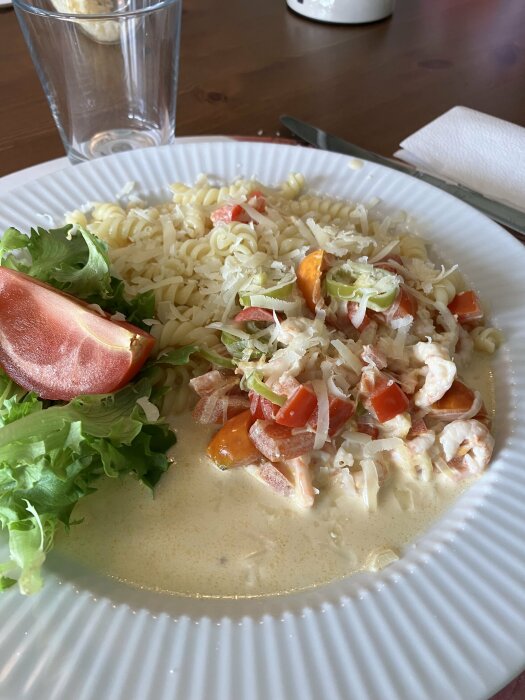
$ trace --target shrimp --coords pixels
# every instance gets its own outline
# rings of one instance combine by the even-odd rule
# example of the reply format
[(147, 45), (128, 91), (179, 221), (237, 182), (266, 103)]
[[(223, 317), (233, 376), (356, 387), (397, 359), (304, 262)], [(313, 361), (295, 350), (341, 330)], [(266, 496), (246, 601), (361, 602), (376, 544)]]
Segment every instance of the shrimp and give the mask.
[(379, 436), (382, 438), (397, 437), (402, 438), (406, 438), (411, 428), (411, 419), (410, 414), (405, 412), (400, 414), (389, 420), (379, 425)]
[(456, 420), (445, 426), (439, 437), (439, 441), (448, 465), (463, 473), (475, 474), (485, 470), (490, 461), (494, 446), (494, 439), (485, 425), (474, 419), (467, 420)]
[(314, 502), (315, 492), (312, 482), (312, 477), (308, 463), (301, 457), (290, 459), (285, 462), (292, 472), (295, 484), (295, 495), (297, 503), (304, 508), (312, 507)]
[(432, 475), (433, 469), (432, 459), (429, 453), (435, 442), (435, 435), (434, 431), (426, 429), (419, 432), (413, 437), (405, 442), (411, 456), (411, 461), (416, 473), (424, 481), (429, 481)]
[(440, 399), (451, 387), (456, 375), (456, 366), (444, 349), (435, 343), (423, 342), (419, 342), (413, 347), (414, 357), (426, 365), (427, 370), (424, 384), (419, 391), (415, 394), (414, 401), (417, 406), (422, 407), (428, 407)]

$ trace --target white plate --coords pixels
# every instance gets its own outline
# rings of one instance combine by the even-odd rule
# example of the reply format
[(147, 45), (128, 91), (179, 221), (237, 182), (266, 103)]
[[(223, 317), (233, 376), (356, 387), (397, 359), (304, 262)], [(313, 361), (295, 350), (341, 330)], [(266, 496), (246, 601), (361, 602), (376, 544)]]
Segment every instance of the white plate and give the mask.
[(12, 700), (168, 699), (195, 700), (361, 700), (485, 699), (520, 672), (525, 662), (525, 427), (519, 407), (525, 398), (525, 325), (522, 308), (525, 297), (525, 254), (520, 244), (478, 212), (430, 186), (388, 169), (367, 163), (361, 170), (351, 170), (346, 157), (303, 148), (253, 143), (201, 143), (132, 152), (65, 169), (22, 187), (0, 199), (0, 227), (43, 225), (42, 213), (56, 217), (86, 201), (112, 198), (129, 179), (139, 182), (147, 193), (158, 194), (163, 184), (176, 180), (191, 182), (202, 172), (228, 177), (255, 175), (265, 183), (276, 183), (292, 171), (303, 171), (314, 189), (357, 200), (380, 197), (389, 209), (405, 209), (415, 216), (424, 235), (435, 243), (441, 256), (460, 265), (491, 308), (495, 323), (505, 331), (507, 341), (495, 361), (497, 399), (496, 456), (489, 472), (467, 492), (445, 517), (405, 552), (401, 560), (379, 574), (361, 574), (302, 594), (247, 600), (193, 600), (136, 590), (73, 565), (56, 554), (49, 556), (44, 591), (30, 599), (22, 599), (14, 589), (1, 595), (0, 696)]

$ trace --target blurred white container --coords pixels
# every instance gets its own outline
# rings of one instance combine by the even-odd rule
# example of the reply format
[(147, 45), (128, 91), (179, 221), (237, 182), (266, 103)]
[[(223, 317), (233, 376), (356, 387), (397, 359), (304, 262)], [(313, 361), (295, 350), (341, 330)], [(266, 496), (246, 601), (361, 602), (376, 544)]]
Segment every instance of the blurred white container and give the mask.
[(287, 0), (288, 7), (298, 13), (315, 20), (327, 22), (352, 24), (372, 22), (383, 19), (392, 14), (395, 0)]

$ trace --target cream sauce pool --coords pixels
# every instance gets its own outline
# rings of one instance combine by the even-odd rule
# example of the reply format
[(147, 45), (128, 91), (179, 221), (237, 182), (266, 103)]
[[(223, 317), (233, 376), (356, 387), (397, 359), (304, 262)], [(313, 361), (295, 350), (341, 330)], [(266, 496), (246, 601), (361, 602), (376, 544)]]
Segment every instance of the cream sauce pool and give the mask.
[[(175, 419), (178, 442), (173, 451), (174, 463), (157, 487), (154, 494), (134, 480), (104, 480), (98, 492), (82, 501), (74, 512), (75, 518), (84, 517), (84, 523), (57, 539), (57, 546), (70, 557), (103, 573), (137, 586), (185, 595), (218, 597), (267, 595), (299, 590), (335, 580), (362, 569), (378, 567), (389, 558), (388, 550), (399, 553), (403, 546), (425, 531), (455, 500), (468, 484), (465, 480), (456, 484), (441, 475), (429, 484), (399, 477), (388, 480), (380, 490), (377, 512), (369, 513), (361, 501), (334, 485), (323, 491), (312, 509), (304, 511), (271, 491), (243, 470), (219, 471), (205, 457), (206, 445), (216, 428), (206, 429), (193, 423), (189, 413)], [(473, 366), (465, 377), (471, 386), (479, 386), (489, 410), (494, 406), (488, 366), (480, 361)]]

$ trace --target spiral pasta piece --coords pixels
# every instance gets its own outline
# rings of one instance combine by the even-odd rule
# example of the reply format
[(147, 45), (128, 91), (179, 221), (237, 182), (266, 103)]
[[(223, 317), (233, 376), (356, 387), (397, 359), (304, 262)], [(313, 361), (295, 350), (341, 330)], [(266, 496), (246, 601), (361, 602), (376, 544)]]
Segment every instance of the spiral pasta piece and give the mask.
[(499, 330), (493, 327), (477, 327), (472, 330), (470, 334), (474, 344), (474, 348), (479, 351), (488, 354), (493, 354), (497, 349), (503, 343), (504, 339), (503, 333)]
[(425, 243), (419, 236), (411, 235), (406, 235), (401, 237), (399, 244), (400, 253), (402, 257), (423, 260), (428, 260), (428, 255)]

